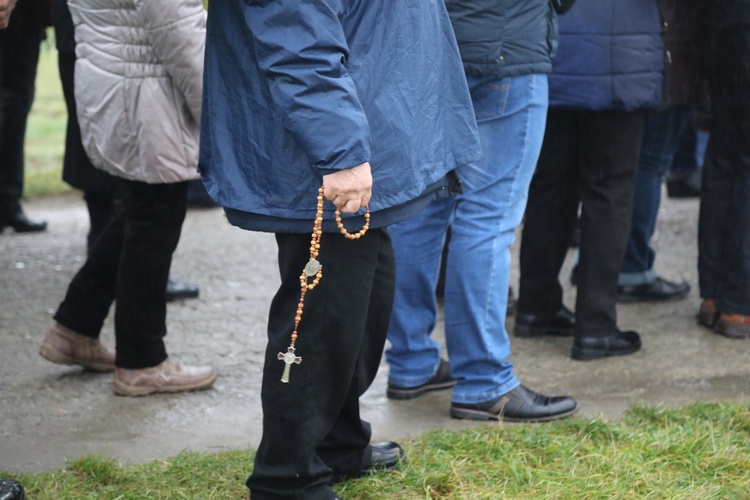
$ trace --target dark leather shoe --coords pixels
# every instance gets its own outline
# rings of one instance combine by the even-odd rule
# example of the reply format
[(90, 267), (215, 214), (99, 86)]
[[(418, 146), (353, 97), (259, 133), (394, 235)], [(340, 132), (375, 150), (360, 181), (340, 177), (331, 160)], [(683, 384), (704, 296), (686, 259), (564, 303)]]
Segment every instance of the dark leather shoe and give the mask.
[(451, 417), (458, 419), (481, 420), (500, 420), (510, 422), (543, 422), (563, 418), (574, 414), (578, 408), (576, 400), (569, 396), (557, 397), (548, 397), (537, 393), (521, 385), (506, 393), (484, 403), (469, 404), (451, 403)]
[(640, 302), (660, 302), (680, 300), (686, 297), (690, 291), (691, 287), (688, 283), (683, 281), (673, 282), (657, 277), (651, 282), (639, 285), (631, 286), (618, 286), (617, 297), (617, 301), (625, 303)]
[(451, 388), (457, 381), (451, 377), (449, 362), (441, 359), (437, 372), (431, 379), (424, 384), (414, 387), (406, 387), (388, 383), (387, 394), (388, 399), (401, 400), (408, 400), (416, 398), (424, 394), (429, 391)]
[(720, 313), (715, 300), (711, 299), (704, 299), (701, 303), (696, 317), (698, 324), (709, 328), (714, 329), (719, 318)]
[(667, 173), (666, 178), (667, 195), (671, 198), (680, 198), (699, 197), (701, 192), (702, 174), (699, 168), (685, 172), (674, 171)]
[(171, 279), (168, 280), (166, 295), (166, 301), (168, 302), (181, 299), (196, 298), (199, 296), (199, 288), (192, 284)]
[(603, 358), (609, 356), (614, 356), (631, 354), (637, 352), (641, 347), (641, 340), (639, 334), (634, 331), (619, 331), (606, 337), (595, 337), (591, 336), (575, 337), (572, 349), (572, 358), (578, 360), (591, 360)]
[(576, 323), (575, 314), (563, 306), (557, 312), (551, 315), (516, 313), (516, 319), (514, 329), (514, 335), (519, 337), (528, 338), (534, 338), (541, 337), (548, 334), (552, 335), (567, 336), (573, 335)]
[(47, 221), (37, 221), (31, 220), (20, 210), (14, 213), (0, 217), (0, 233), (7, 226), (12, 227), (17, 233), (32, 232), (37, 232), (44, 231), (47, 227)]
[(394, 442), (388, 441), (373, 443), (370, 446), (372, 451), (371, 456), (370, 463), (362, 469), (362, 474), (365, 475), (374, 472), (389, 470), (396, 468), (405, 461), (406, 457), (404, 451), (400, 445)]

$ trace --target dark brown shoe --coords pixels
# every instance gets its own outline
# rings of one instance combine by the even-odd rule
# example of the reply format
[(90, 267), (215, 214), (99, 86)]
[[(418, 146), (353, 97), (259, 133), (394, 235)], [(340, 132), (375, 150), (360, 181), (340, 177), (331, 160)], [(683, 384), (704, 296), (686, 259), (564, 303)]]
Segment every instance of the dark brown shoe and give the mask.
[(71, 330), (56, 322), (50, 329), (38, 353), (46, 359), (54, 363), (68, 365), (79, 365), (97, 371), (105, 372), (114, 370), (115, 352), (103, 345), (98, 338), (87, 337)]
[(716, 301), (712, 299), (703, 299), (696, 317), (698, 324), (713, 329), (715, 327), (719, 317), (719, 311), (716, 304)]
[(722, 312), (719, 317), (715, 327), (715, 331), (720, 334), (735, 339), (750, 339), (750, 316)]

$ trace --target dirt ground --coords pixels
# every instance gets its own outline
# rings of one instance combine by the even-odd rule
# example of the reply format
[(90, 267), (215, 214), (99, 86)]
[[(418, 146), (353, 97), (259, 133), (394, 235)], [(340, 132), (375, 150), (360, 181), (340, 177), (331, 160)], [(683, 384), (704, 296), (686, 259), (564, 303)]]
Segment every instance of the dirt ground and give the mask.
[[(252, 448), (258, 445), (261, 431), (259, 392), (267, 310), (277, 283), (274, 240), (270, 235), (247, 232), (228, 226), (220, 209), (192, 210), (188, 215), (173, 266), (172, 276), (201, 286), (201, 298), (169, 304), (167, 346), (171, 356), (189, 363), (211, 363), (221, 373), (213, 389), (197, 393), (130, 398), (116, 397), (111, 390), (112, 374), (97, 374), (49, 363), (36, 354), (71, 277), (84, 261), (88, 220), (84, 204), (78, 195), (35, 199), (24, 204), (30, 216), (49, 220), (49, 230), (40, 234), (15, 234), (7, 229), (0, 240), (0, 472), (36, 472), (62, 467), (67, 459), (93, 453), (132, 463), (173, 456), (184, 450), (203, 452)], [(656, 268), (665, 278), (684, 278), (694, 287), (687, 299), (674, 303), (620, 305), (618, 309), (620, 327), (639, 330), (645, 343), (641, 352), (631, 356), (588, 362), (570, 360), (570, 339), (550, 338), (535, 340), (512, 338), (515, 369), (524, 384), (546, 394), (571, 394), (580, 401), (580, 417), (618, 419), (631, 403), (678, 405), (694, 401), (747, 400), (750, 393), (750, 342), (726, 339), (696, 325), (693, 319), (699, 303), (696, 269), (697, 200), (664, 200), (654, 245), (658, 252)], [(442, 391), (408, 402), (388, 401), (385, 396), (387, 368), (384, 363), (374, 385), (362, 399), (363, 416), (373, 424), (374, 438), (403, 439), (436, 428), (460, 429), (477, 424), (449, 419), (449, 392)], [(562, 274), (568, 306), (574, 304), (575, 294), (567, 279), (573, 257), (572, 250)], [(101, 337), (113, 346), (111, 317)], [(517, 265), (513, 268), (513, 282), (517, 282)]]

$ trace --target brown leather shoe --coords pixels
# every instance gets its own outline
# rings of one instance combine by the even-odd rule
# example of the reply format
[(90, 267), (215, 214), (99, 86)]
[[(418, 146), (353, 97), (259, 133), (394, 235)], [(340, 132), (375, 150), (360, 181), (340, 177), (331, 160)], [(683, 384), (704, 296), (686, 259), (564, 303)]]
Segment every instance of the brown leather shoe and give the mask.
[(704, 299), (700, 305), (699, 311), (696, 316), (697, 322), (701, 325), (713, 329), (716, 325), (719, 316), (719, 312), (715, 300), (711, 299)]
[(715, 327), (715, 331), (720, 334), (731, 338), (740, 339), (750, 339), (750, 316), (722, 312), (719, 317)]
[(116, 394), (126, 396), (142, 396), (155, 393), (172, 392), (185, 392), (209, 388), (217, 378), (217, 373), (214, 368), (207, 366), (193, 366), (183, 365), (167, 357), (167, 359), (155, 367), (140, 369), (132, 369), (116, 368), (113, 384), (113, 389)]
[(115, 352), (103, 345), (98, 338), (87, 337), (71, 330), (56, 322), (50, 329), (39, 350), (39, 354), (46, 359), (54, 363), (69, 365), (79, 365), (97, 371), (105, 372), (114, 370)]

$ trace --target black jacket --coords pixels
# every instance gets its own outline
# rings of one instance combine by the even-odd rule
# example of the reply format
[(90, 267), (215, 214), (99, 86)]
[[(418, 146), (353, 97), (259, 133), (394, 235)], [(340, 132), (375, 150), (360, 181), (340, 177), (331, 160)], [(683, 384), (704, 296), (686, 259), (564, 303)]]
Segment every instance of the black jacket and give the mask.
[(573, 4), (574, 0), (444, 0), (450, 15), (466, 72), (473, 75), (502, 77), (551, 72), (552, 62), (557, 46), (557, 11), (564, 12)]

